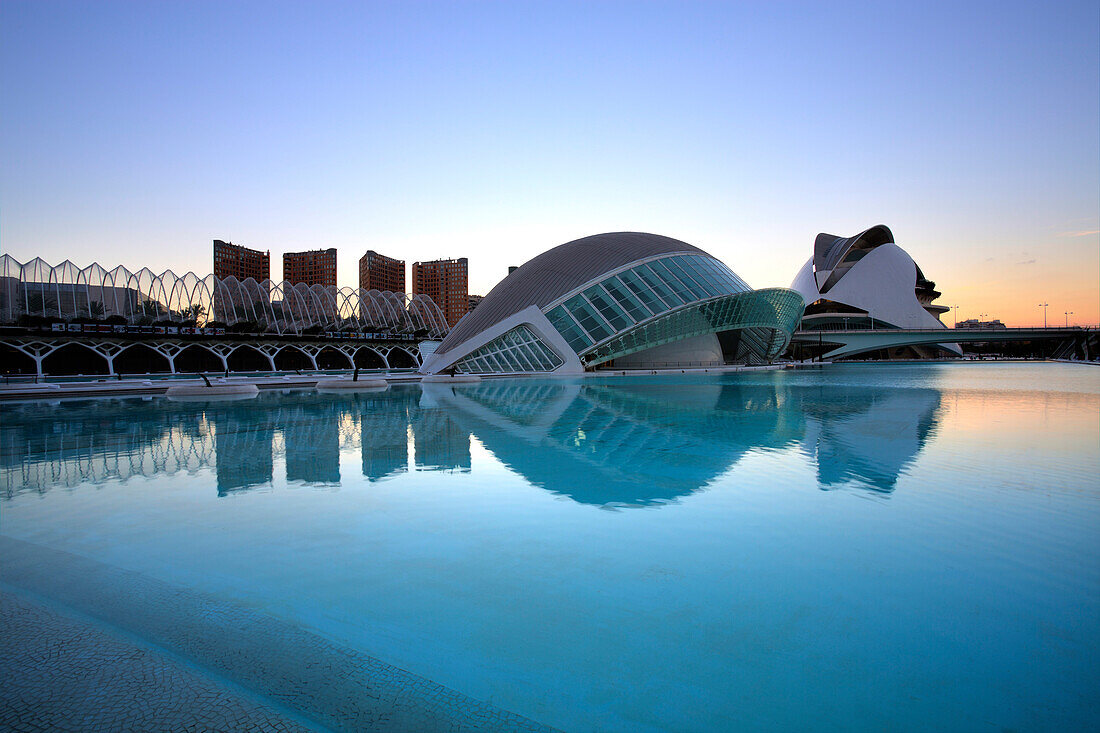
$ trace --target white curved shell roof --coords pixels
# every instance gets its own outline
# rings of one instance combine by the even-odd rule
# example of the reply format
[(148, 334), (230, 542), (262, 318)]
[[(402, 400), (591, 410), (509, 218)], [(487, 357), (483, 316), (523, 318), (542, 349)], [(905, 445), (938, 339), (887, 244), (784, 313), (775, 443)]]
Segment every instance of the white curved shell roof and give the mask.
[(821, 279), (815, 271), (816, 254), (808, 260), (793, 281), (791, 287), (802, 295), (807, 304), (823, 299), (851, 306), (867, 312), (873, 319), (901, 328), (945, 328), (944, 324), (929, 313), (918, 300), (914, 290), (918, 277), (918, 267), (912, 258), (895, 243), (877, 245), (833, 282), (826, 292), (822, 292), (817, 281)]
[(854, 249), (873, 249), (881, 245), (894, 242), (894, 237), (890, 229), (884, 225), (876, 225), (854, 236), (847, 238), (825, 233), (819, 233), (815, 239), (813, 261), (815, 269), (819, 271), (830, 270), (839, 265), (848, 253)]

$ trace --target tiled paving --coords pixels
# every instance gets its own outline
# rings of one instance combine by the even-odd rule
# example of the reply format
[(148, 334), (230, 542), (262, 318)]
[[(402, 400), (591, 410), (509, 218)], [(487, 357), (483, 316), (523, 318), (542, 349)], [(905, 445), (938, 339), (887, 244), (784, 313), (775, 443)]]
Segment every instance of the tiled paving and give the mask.
[[(100, 658), (108, 663), (105, 673), (116, 682), (104, 694), (113, 701), (108, 711), (122, 722), (102, 729), (224, 729), (291, 730), (292, 721), (277, 714), (281, 710), (326, 729), (364, 731), (550, 731), (534, 721), (469, 697), (273, 617), (140, 575), (59, 551), (0, 536), (0, 580), (22, 594), (42, 597), (95, 621), (76, 627), (7, 593), (1, 620), (7, 626), (9, 614), (28, 631), (10, 638), (5, 627), (0, 632), (0, 726), (15, 720), (17, 730), (53, 729), (32, 725), (44, 708), (34, 702), (59, 697), (40, 688), (51, 684), (50, 669), (63, 671), (76, 687), (64, 706), (75, 729), (85, 729), (84, 716), (95, 715), (102, 704), (94, 694), (96, 686), (79, 687), (80, 679)], [(123, 687), (140, 684), (157, 689), (152, 699), (167, 701), (157, 714), (177, 709), (179, 718), (162, 718), (152, 724), (144, 693), (134, 694), (138, 702), (126, 702)], [(111, 639), (111, 627), (138, 637), (134, 669), (129, 673), (118, 635)], [(216, 697), (220, 679), (248, 690), (248, 695)], [(225, 724), (197, 724), (192, 702), (206, 716), (230, 716)], [(196, 687), (179, 675), (190, 669), (193, 677), (205, 677), (208, 687)], [(169, 655), (152, 655), (147, 646), (165, 650)], [(95, 623), (106, 625), (108, 630), (88, 630)], [(195, 665), (178, 665), (171, 654)], [(39, 659), (38, 668), (27, 659)]]
[(0, 594), (0, 731), (61, 731), (158, 730), (290, 732), (310, 730), (230, 685), (204, 676), (156, 650), (111, 633), (99, 625), (68, 616), (8, 591)]

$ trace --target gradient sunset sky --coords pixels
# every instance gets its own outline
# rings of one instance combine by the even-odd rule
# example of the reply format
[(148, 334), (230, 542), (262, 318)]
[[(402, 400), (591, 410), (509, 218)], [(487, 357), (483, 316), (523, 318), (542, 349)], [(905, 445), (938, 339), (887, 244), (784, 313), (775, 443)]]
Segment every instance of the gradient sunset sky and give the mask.
[(277, 279), (283, 251), (337, 247), (340, 285), (356, 285), (358, 257), (368, 248), (409, 261), (468, 256), (471, 292), (485, 293), (515, 265), (555, 245), (589, 234), (627, 230), (660, 233), (693, 243), (723, 260), (755, 287), (788, 286), (821, 231), (848, 236), (884, 222), (963, 318), (987, 314), (1015, 325), (1042, 323), (1042, 301), (1052, 322), (1100, 323), (1100, 2), (893, 3), (677, 2), (300, 2), (5, 2), (0, 4), (0, 250), (15, 257), (209, 273), (214, 237), (270, 252)]

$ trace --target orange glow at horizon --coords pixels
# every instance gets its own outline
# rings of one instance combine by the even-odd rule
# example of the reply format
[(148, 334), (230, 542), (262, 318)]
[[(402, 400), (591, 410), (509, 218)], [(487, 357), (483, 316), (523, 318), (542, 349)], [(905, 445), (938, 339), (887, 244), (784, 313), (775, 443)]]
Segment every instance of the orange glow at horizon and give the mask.
[(1044, 326), (1044, 312), (1047, 326), (1097, 326), (1100, 322), (1100, 236), (1095, 232), (1081, 232), (1072, 234), (1073, 240), (1063, 239), (1037, 256), (1000, 262), (978, 262), (952, 258), (946, 271), (926, 272), (937, 284), (937, 288), (942, 294), (936, 304), (958, 308), (942, 315), (941, 320), (947, 325), (970, 318), (999, 319), (1010, 327)]

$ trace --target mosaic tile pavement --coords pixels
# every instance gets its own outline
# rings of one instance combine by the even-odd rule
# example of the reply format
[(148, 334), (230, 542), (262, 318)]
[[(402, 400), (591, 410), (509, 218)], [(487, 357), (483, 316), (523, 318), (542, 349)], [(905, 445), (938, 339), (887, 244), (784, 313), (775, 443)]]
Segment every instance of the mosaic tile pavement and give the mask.
[[(301, 730), (303, 723), (323, 729), (363, 731), (551, 731), (548, 727), (468, 696), (267, 615), (78, 556), (0, 536), (0, 583), (7, 585), (0, 624), (0, 727), (10, 724), (14, 730), (56, 729), (54, 725), (36, 725), (42, 710), (34, 701), (50, 699), (52, 694), (41, 689), (54, 675), (71, 682), (71, 702), (56, 709), (66, 711), (75, 729)], [(99, 705), (88, 671), (98, 658), (107, 663), (103, 678), (131, 689), (146, 685), (127, 702), (119, 688), (104, 691), (117, 724), (90, 725)], [(56, 613), (33, 602), (36, 595), (77, 615)], [(208, 722), (198, 723), (193, 701)], [(157, 724), (146, 725), (153, 715), (162, 715)], [(21, 632), (9, 636), (8, 622)], [(174, 720), (169, 710), (182, 708)], [(127, 653), (135, 664), (128, 671)]]
[(157, 730), (291, 732), (311, 730), (229, 685), (196, 673), (184, 664), (137, 642), (113, 635), (101, 626), (66, 615), (6, 590), (0, 594), (0, 729), (17, 731)]

